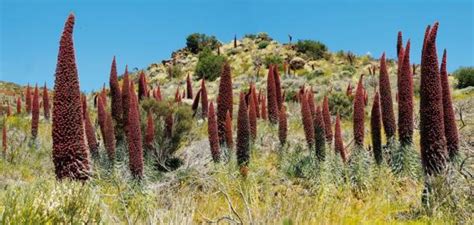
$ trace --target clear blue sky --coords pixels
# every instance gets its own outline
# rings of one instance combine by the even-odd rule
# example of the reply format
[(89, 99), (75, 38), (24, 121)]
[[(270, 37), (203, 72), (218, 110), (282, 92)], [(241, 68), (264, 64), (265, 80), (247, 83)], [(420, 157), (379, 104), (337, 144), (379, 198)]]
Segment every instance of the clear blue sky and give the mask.
[(185, 36), (191, 33), (198, 32), (214, 35), (223, 42), (229, 42), (236, 33), (240, 37), (247, 33), (266, 32), (278, 41), (286, 42), (288, 33), (295, 39), (315, 39), (326, 43), (331, 51), (350, 50), (358, 54), (370, 53), (378, 58), (384, 50), (390, 58), (394, 58), (397, 32), (401, 30), (404, 34), (404, 39), (412, 38), (412, 60), (419, 63), (422, 38), (426, 25), (439, 21), (438, 50), (440, 55), (443, 48), (448, 48), (448, 68), (450, 72), (461, 66), (474, 66), (474, 8), (471, 0), (432, 1), (413, 0), (383, 1), (274, 1), (244, 0), (240, 1), (208, 0), (180, 1), (140, 1), (62, 1), (48, 0), (44, 1), (0, 0), (0, 80), (24, 84), (37, 82), (41, 84), (47, 82), (51, 88), (54, 78), (59, 38), (67, 15), (73, 11), (76, 16), (76, 25), (74, 35), (77, 62), (82, 90), (99, 89), (108, 79), (112, 57), (116, 55), (120, 73), (122, 73), (126, 63), (131, 68), (144, 68), (153, 63), (169, 57), (172, 51), (185, 46)]

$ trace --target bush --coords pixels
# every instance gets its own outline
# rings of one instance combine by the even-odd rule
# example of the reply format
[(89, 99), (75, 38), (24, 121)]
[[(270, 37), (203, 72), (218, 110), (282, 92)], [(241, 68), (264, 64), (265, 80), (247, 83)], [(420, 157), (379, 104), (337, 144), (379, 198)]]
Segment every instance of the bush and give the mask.
[(328, 50), (326, 46), (322, 43), (318, 41), (308, 40), (299, 40), (296, 44), (296, 48), (297, 52), (299, 52), (305, 54), (309, 57), (316, 60), (320, 59), (324, 57)]
[(336, 114), (338, 111), (342, 118), (349, 118), (352, 114), (353, 109), (352, 104), (353, 97), (348, 97), (345, 93), (339, 92), (335, 92), (330, 95), (328, 101), (329, 99), (330, 112), (331, 110), (332, 114)]
[(168, 69), (168, 75), (172, 78), (182, 78), (183, 74), (184, 74), (182, 70), (182, 66), (180, 65), (170, 65)]
[(196, 54), (205, 49), (206, 48), (215, 49), (219, 46), (219, 42), (216, 38), (215, 36), (207, 36), (206, 34), (194, 33), (189, 35), (186, 39), (186, 45), (189, 50), (193, 53)]
[(471, 86), (474, 86), (474, 67), (461, 67), (454, 72), (454, 76), (457, 78), (458, 82), (457, 88), (463, 88)]
[(278, 65), (282, 64), (283, 60), (280, 56), (276, 55), (269, 55), (264, 58), (264, 63), (267, 68), (268, 68), (269, 65)]
[(269, 44), (269, 42), (267, 41), (261, 41), (258, 45), (258, 49), (262, 49), (266, 48)]
[(209, 48), (206, 48), (199, 54), (198, 58), (199, 60), (196, 66), (195, 74), (198, 79), (204, 78), (205, 79), (211, 81), (213, 81), (219, 77), (221, 72), (221, 69), (226, 59), (222, 56), (216, 55), (213, 54)]
[(257, 37), (257, 35), (255, 34), (246, 34), (245, 33), (244, 38), (252, 39), (250, 40), (255, 40)]

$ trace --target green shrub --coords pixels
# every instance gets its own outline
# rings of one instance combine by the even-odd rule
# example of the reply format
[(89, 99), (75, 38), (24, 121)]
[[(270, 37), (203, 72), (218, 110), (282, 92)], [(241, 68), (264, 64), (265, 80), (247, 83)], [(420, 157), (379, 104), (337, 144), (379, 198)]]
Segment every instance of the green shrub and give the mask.
[(324, 71), (320, 69), (314, 69), (316, 70), (312, 71), (306, 75), (307, 80), (311, 80), (316, 78), (319, 77), (324, 76)]
[(215, 36), (207, 36), (206, 34), (194, 33), (189, 35), (186, 39), (186, 45), (189, 50), (193, 53), (196, 54), (205, 49), (206, 48), (215, 49), (219, 46), (219, 42), (216, 38)]
[(168, 75), (172, 78), (181, 78), (183, 75), (184, 74), (182, 70), (182, 66), (180, 65), (170, 65), (168, 69)]
[(199, 79), (203, 78), (210, 81), (213, 81), (219, 77), (221, 72), (221, 69), (226, 59), (222, 56), (216, 55), (215, 56), (209, 48), (205, 48), (199, 55), (198, 58), (199, 60), (196, 66), (195, 72), (195, 76)]
[(244, 38), (248, 38), (252, 40), (254, 40), (258, 37), (257, 36), (256, 34), (246, 34), (245, 33)]
[(273, 40), (268, 34), (264, 32), (259, 32), (261, 33), (258, 33), (256, 37), (258, 37), (256, 38), (262, 41), (271, 41)]
[(326, 46), (322, 43), (318, 41), (308, 40), (299, 40), (296, 44), (296, 48), (297, 52), (299, 52), (305, 54), (309, 57), (316, 60), (319, 59), (324, 58), (324, 57), (328, 50)]
[(259, 49), (264, 49), (268, 46), (270, 42), (266, 41), (261, 41), (260, 43), (259, 41), (258, 48)]
[(278, 65), (282, 64), (283, 60), (279, 55), (269, 55), (264, 58), (264, 63), (267, 68), (269, 65), (273, 65), (274, 64)]
[(339, 113), (341, 117), (346, 118), (350, 117), (352, 114), (353, 109), (352, 104), (352, 97), (348, 96), (344, 93), (340, 92), (333, 92), (328, 98), (329, 102), (330, 110), (333, 114)]
[(463, 88), (471, 86), (474, 86), (474, 67), (461, 67), (454, 72), (454, 76), (457, 78), (458, 82), (457, 88)]

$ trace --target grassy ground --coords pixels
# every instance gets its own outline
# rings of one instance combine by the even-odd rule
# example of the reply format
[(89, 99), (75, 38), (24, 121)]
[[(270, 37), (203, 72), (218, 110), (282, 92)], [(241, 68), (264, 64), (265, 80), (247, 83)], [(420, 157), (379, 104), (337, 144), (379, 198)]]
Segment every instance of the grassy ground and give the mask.
[[(328, 158), (324, 164), (319, 164), (312, 160), (306, 148), (299, 116), (299, 107), (289, 106), (289, 142), (287, 146), (280, 147), (277, 138), (277, 128), (259, 121), (259, 135), (252, 148), (249, 176), (245, 179), (240, 176), (235, 160), (232, 156), (228, 162), (216, 164), (206, 162), (204, 167), (185, 167), (169, 173), (161, 173), (153, 170), (150, 162), (145, 166), (146, 177), (140, 184), (130, 178), (126, 160), (117, 163), (112, 167), (102, 160), (94, 160), (92, 180), (84, 183), (66, 181), (56, 182), (51, 156), (51, 123), (41, 120), (38, 140), (34, 143), (28, 141), (29, 118), (25, 116), (14, 116), (7, 119), (10, 146), (6, 157), (0, 160), (0, 220), (2, 224), (53, 224), (62, 223), (73, 224), (94, 223), (117, 224), (188, 224), (192, 223), (297, 224), (437, 224), (473, 223), (473, 205), (470, 193), (472, 182), (461, 176), (455, 175), (449, 185), (454, 189), (445, 193), (443, 200), (427, 209), (421, 205), (421, 195), (423, 188), (423, 177), (401, 177), (394, 175), (386, 164), (378, 167), (372, 163), (365, 178), (367, 182), (363, 190), (355, 191), (348, 178), (347, 165), (342, 164), (331, 148), (327, 148)], [(207, 155), (208, 148), (191, 149), (195, 141), (206, 139), (206, 124), (196, 123), (188, 141), (180, 151), (201, 151)], [(343, 127), (346, 145), (350, 138), (351, 124), (345, 120)], [(190, 160), (211, 160), (207, 158), (191, 158)], [(463, 145), (463, 151), (473, 151), (466, 149), (469, 145)], [(472, 162), (468, 166), (472, 171)]]

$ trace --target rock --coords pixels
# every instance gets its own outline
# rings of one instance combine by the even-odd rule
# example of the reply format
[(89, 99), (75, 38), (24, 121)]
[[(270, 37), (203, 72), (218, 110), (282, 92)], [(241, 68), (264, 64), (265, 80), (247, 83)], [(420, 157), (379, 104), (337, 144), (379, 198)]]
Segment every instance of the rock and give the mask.
[(295, 58), (291, 59), (290, 64), (291, 69), (296, 70), (304, 68), (304, 66), (306, 63), (307, 62), (303, 59), (299, 57), (293, 57)]

